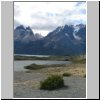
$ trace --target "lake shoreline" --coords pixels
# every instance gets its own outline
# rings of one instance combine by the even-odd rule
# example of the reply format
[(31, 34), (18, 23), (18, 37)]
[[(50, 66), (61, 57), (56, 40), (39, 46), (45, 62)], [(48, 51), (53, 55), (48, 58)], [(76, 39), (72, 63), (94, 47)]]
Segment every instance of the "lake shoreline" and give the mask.
[(57, 61), (55, 60), (60, 61), (69, 61), (70, 59), (70, 57), (68, 56), (56, 56), (48, 55), (50, 56), (42, 55), (33, 55), (35, 56), (30, 55), (32, 56), (28, 55), (30, 56), (24, 55), (14, 55), (14, 60), (46, 60)]
[[(46, 68), (35, 70), (19, 71), (14, 71), (14, 97), (17, 98), (29, 97), (30, 99), (30, 97), (35, 98), (35, 97), (37, 98), (41, 98), (39, 97), (43, 98), (44, 96), (44, 98), (48, 97), (50, 98), (54, 97), (55, 98), (60, 97), (61, 99), (61, 97), (65, 98), (70, 97), (70, 98), (72, 97), (81, 98), (85, 98), (86, 94), (86, 79), (83, 77), (86, 71), (86, 69), (85, 64), (70, 64), (72, 65), (67, 65), (59, 67), (51, 68), (53, 67)], [(67, 88), (62, 88), (58, 90), (48, 91), (44, 90), (40, 90), (39, 88), (39, 84), (41, 80), (43, 80), (49, 76), (52, 75), (56, 74), (61, 75), (66, 72), (72, 73), (70, 77), (63, 77), (64, 79), (65, 85), (68, 85), (69, 86), (68, 90)], [(54, 95), (53, 93), (54, 91)], [(77, 92), (74, 92), (75, 91)]]
[[(70, 57), (70, 59), (68, 59), (72, 62), (68, 64), (67, 63), (63, 64), (60, 63), (63, 62), (68, 62), (70, 61), (65, 61), (65, 57), (60, 58), (58, 57), (52, 57), (52, 60), (51, 60), (48, 62), (48, 59), (46, 60), (44, 60), (44, 65), (42, 62), (42, 66), (46, 66), (50, 66), (49, 67), (33, 69), (25, 69), (24, 67), (24, 70), (19, 69), (18, 71), (14, 70), (14, 97), (17, 98), (86, 98), (86, 59), (82, 56), (83, 57), (79, 56), (81, 57)], [(44, 90), (40, 90), (40, 81), (42, 81), (52, 75), (58, 75), (63, 76), (64, 82), (65, 87), (63, 88), (51, 91)], [(22, 59), (20, 60), (17, 60), (17, 62), (19, 68), (22, 66), (19, 66), (18, 62), (22, 62), (23, 66), (31, 66), (32, 63), (35, 67), (38, 65), (34, 65), (34, 63), (33, 62), (37, 60), (35, 59), (34, 61), (32, 57), (31, 63), (30, 60), (26, 60), (22, 60), (24, 58), (20, 58)], [(54, 62), (55, 63), (57, 59), (58, 59), (59, 64), (53, 65), (53, 63), (50, 65), (46, 65), (46, 63), (48, 64), (50, 62)], [(38, 61), (43, 62), (44, 57), (42, 60), (38, 60)], [(14, 66), (15, 68), (15, 64), (14, 62)], [(39, 59), (41, 58), (39, 57), (38, 57)], [(36, 63), (39, 64), (39, 62)], [(28, 61), (29, 63), (26, 62)], [(27, 57), (25, 58), (27, 59)], [(16, 60), (14, 61), (16, 62)], [(62, 61), (63, 59), (64, 61)], [(54, 59), (56, 60), (53, 60)]]
[(57, 67), (62, 66), (65, 64), (69, 64), (72, 62), (66, 61), (52, 61), (46, 60), (48, 61), (42, 60), (15, 60), (14, 63), (14, 71), (18, 71), (16, 70), (21, 71), (19, 70), (23, 71), (27, 69), (23, 68), (26, 66), (30, 66), (31, 64), (35, 64), (33, 65), (40, 67), (38, 66), (47, 67), (54, 67), (59, 66)]

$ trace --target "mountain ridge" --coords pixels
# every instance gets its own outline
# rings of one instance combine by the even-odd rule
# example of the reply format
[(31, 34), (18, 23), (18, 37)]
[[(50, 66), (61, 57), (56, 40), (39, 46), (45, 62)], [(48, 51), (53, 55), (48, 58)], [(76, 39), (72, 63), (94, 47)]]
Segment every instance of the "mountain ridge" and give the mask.
[[(33, 35), (31, 36), (31, 33), (29, 37), (28, 36), (27, 34), (29, 34), (28, 32), (27, 34), (25, 33), (26, 34), (26, 37), (28, 37), (28, 38), (26, 38), (26, 41), (27, 39), (30, 39), (28, 40), (28, 43), (25, 43), (25, 42), (24, 43), (19, 41), (16, 41), (16, 39), (15, 39), (16, 37), (14, 37), (14, 53), (16, 53), (17, 54), (18, 53), (18, 54), (38, 54), (38, 55), (44, 55), (45, 54), (45, 55), (77, 55), (77, 54), (85, 54), (86, 53), (86, 25), (80, 24), (75, 26), (74, 25), (68, 25), (66, 24), (65, 26), (62, 26), (60, 27), (60, 26), (56, 28), (56, 29), (48, 33), (48, 35), (44, 37), (38, 39), (34, 39), (35, 38), (35, 36), (33, 38), (34, 32)], [(20, 28), (18, 28), (18, 27), (15, 29), (16, 30), (16, 29), (20, 29)], [(14, 34), (16, 34), (16, 32), (14, 31)], [(25, 29), (21, 26), (22, 29)], [(20, 34), (20, 33), (17, 33), (17, 34)], [(29, 27), (30, 29), (32, 29)], [(31, 36), (31, 38), (29, 38)], [(34, 39), (33, 41), (32, 39)], [(31, 31), (30, 31), (31, 32)], [(23, 39), (22, 40), (23, 40)]]

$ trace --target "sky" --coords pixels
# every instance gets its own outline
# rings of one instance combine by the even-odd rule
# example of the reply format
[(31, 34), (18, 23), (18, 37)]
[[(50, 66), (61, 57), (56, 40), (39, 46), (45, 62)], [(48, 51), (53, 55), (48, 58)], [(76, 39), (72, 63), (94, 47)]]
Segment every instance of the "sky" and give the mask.
[(71, 25), (82, 24), (86, 24), (86, 2), (14, 2), (14, 28), (15, 28), (20, 25), (24, 25), (25, 27), (30, 26), (34, 33), (39, 33), (44, 36), (45, 36), (50, 32), (52, 31), (59, 26), (64, 26), (66, 24), (70, 25), (73, 24)]

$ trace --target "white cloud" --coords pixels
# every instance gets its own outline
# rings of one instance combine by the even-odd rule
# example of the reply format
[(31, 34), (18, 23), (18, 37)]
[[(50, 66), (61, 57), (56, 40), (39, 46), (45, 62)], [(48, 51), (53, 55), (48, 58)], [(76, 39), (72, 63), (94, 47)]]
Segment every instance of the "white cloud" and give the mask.
[(70, 24), (74, 23), (73, 24), (79, 23), (83, 22), (81, 23), (86, 23), (86, 13), (85, 15), (86, 7), (86, 3), (84, 2), (85, 3), (79, 2), (14, 2), (14, 16), (15, 24), (14, 22), (15, 28), (18, 24), (23, 24), (23, 25), (32, 27), (32, 29), (36, 32), (38, 32), (44, 35), (45, 35), (50, 31), (51, 31), (57, 27), (57, 26), (61, 26), (66, 24)]
[(46, 36), (48, 34), (48, 30), (41, 30), (33, 29), (32, 31), (36, 33), (38, 33), (42, 35), (42, 36)]

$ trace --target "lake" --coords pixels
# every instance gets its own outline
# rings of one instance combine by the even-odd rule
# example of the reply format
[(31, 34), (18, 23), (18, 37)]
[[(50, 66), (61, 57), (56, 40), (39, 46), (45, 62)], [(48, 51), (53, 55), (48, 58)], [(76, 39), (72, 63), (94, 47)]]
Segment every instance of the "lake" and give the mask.
[(14, 54), (14, 56), (19, 56), (32, 57), (49, 57), (51, 55), (32, 55), (20, 54)]
[(37, 60), (34, 61), (30, 60), (25, 61), (27, 60), (22, 60), (20, 61), (14, 61), (14, 71), (26, 71), (28, 69), (24, 69), (24, 66), (26, 66), (34, 63), (40, 65), (44, 65), (44, 64), (48, 65), (55, 64), (68, 64), (72, 62), (68, 61), (51, 61), (47, 60), (49, 61), (45, 61), (41, 60), (43, 61)]

